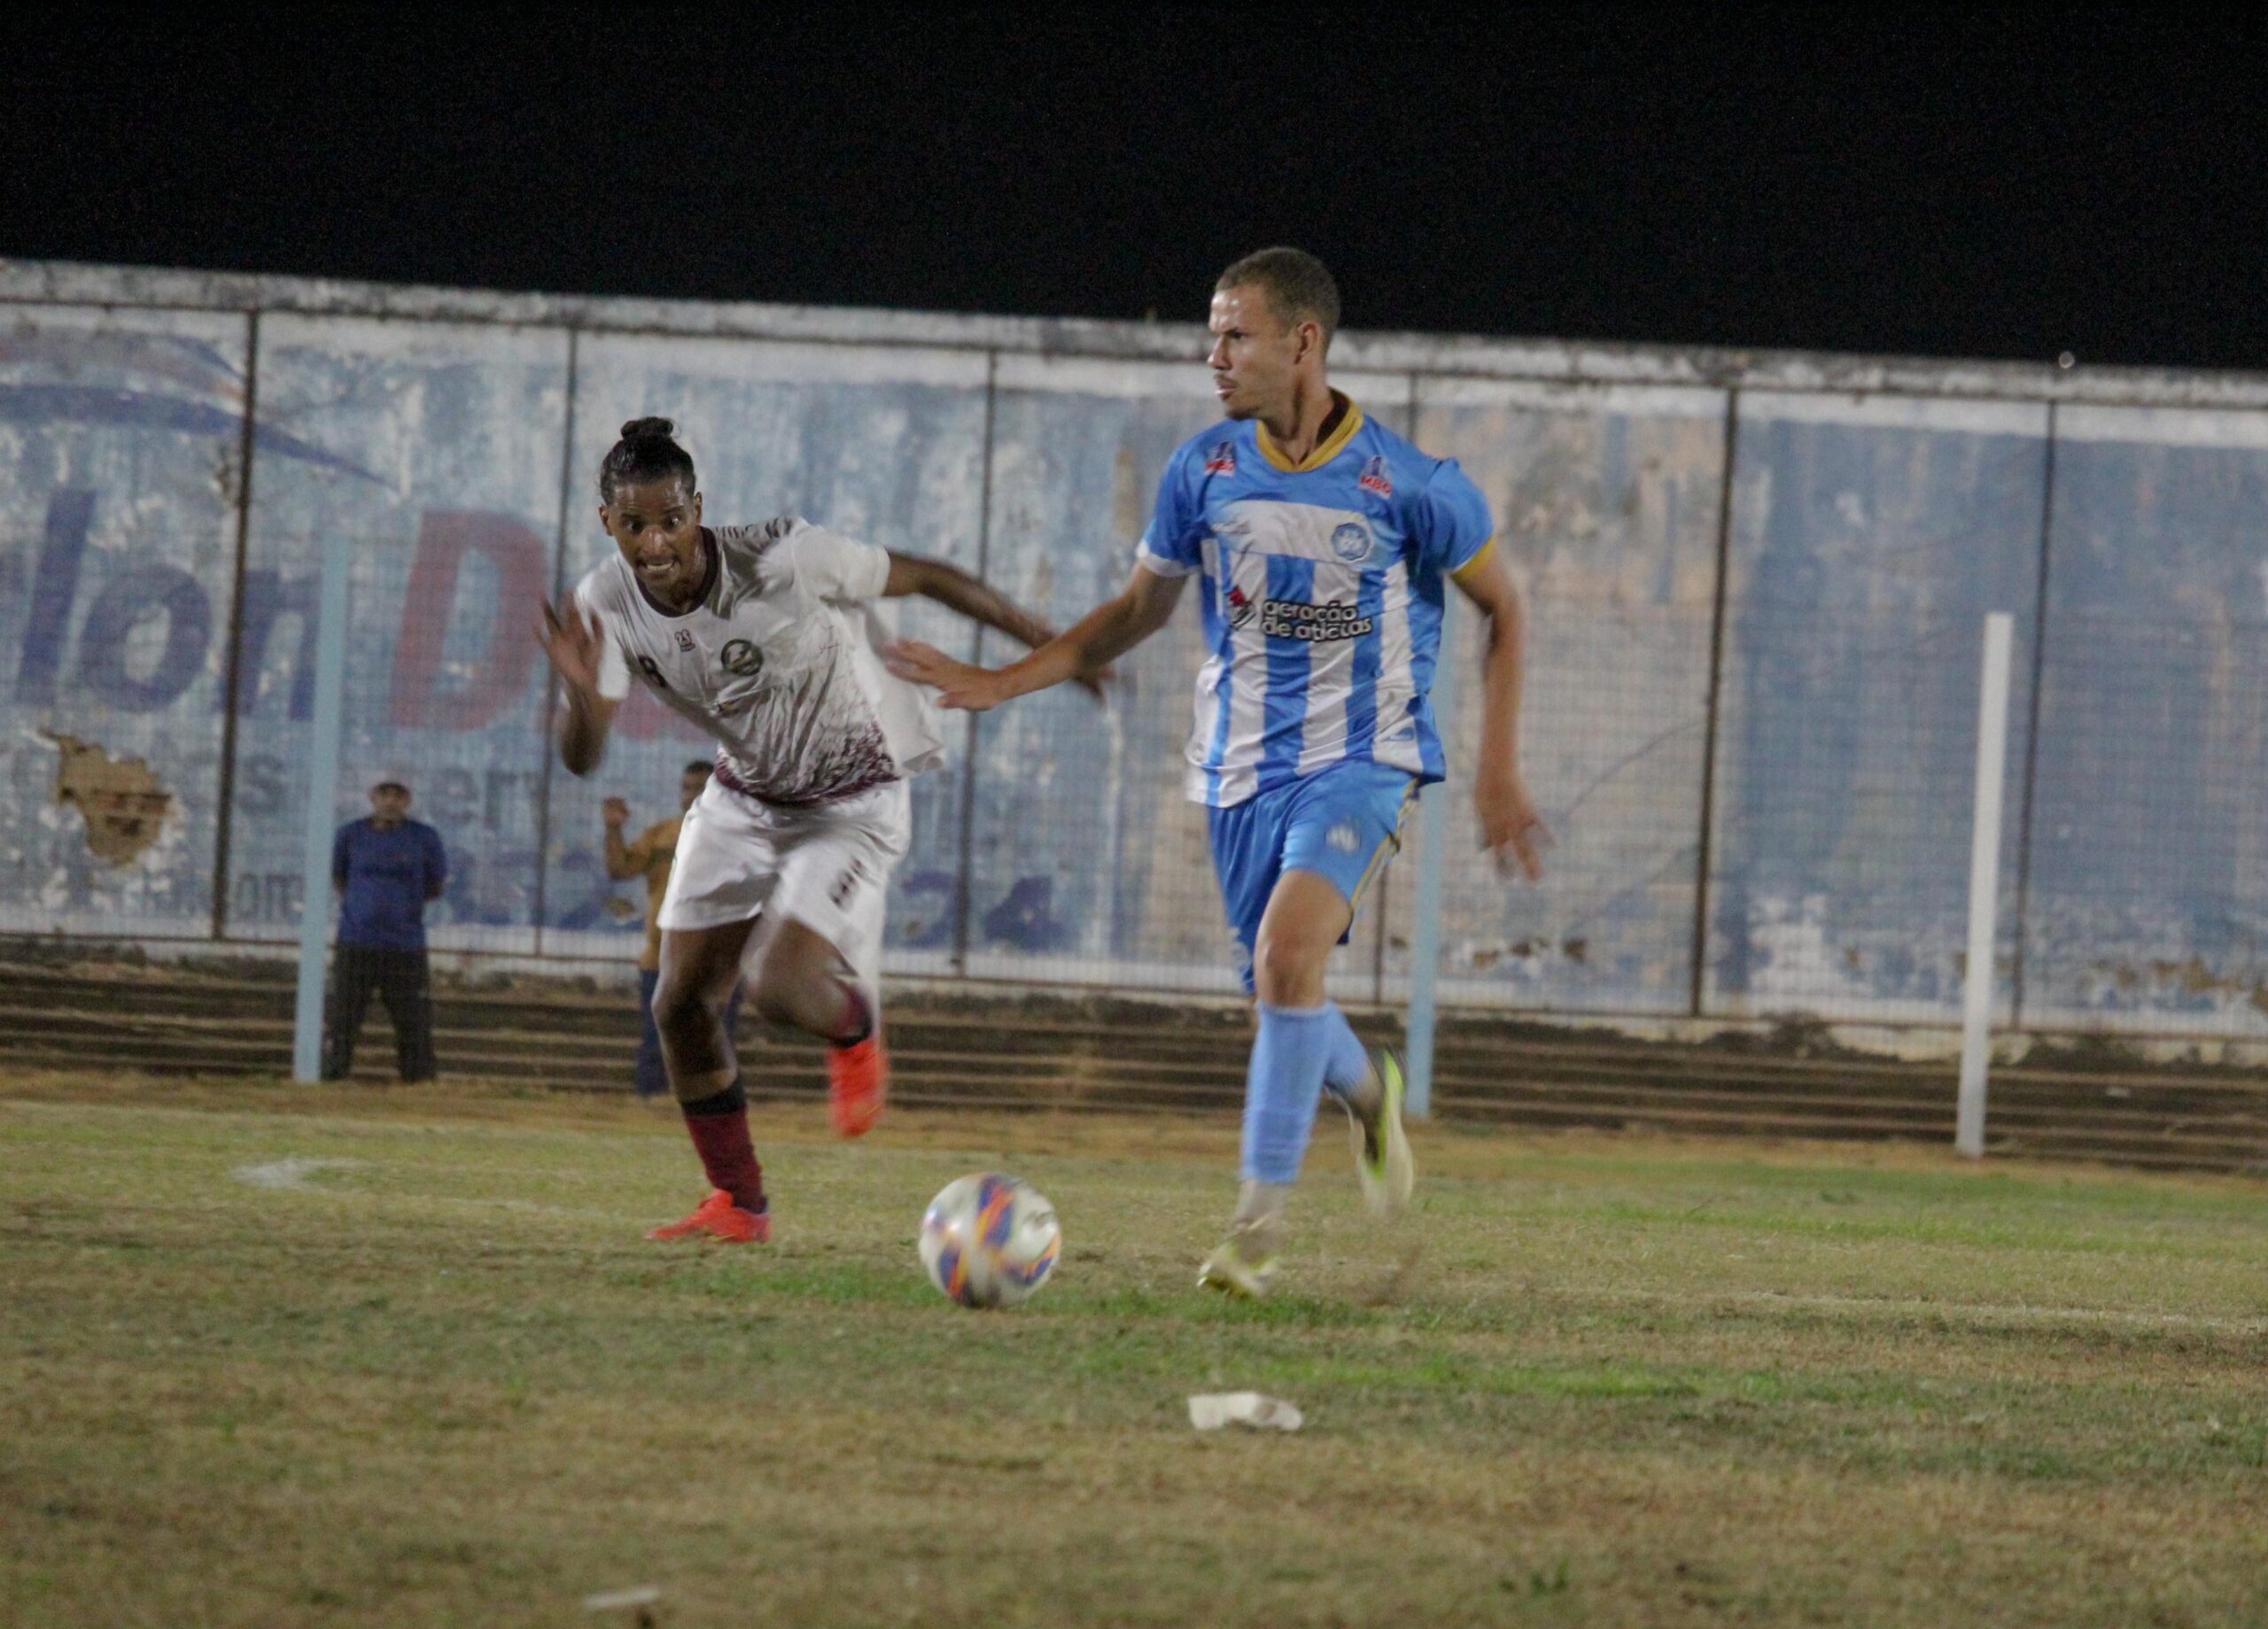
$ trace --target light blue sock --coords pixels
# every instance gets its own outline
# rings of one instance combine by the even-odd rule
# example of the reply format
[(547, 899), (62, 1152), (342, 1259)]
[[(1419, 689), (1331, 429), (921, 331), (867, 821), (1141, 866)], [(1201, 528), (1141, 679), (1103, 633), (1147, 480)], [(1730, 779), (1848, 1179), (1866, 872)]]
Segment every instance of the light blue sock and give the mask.
[(1312, 1133), (1331, 1049), (1331, 1008), (1286, 1009), (1261, 1005), (1258, 1009), (1260, 1023), (1249, 1065), (1243, 1129), (1242, 1175), (1245, 1180), (1286, 1185), (1296, 1181)]
[(1369, 1080), (1371, 1067), (1369, 1053), (1341, 1011), (1332, 1003), (1324, 1007), (1327, 1029), (1327, 1048), (1324, 1075), (1324, 1088), (1342, 1098), (1362, 1087)]

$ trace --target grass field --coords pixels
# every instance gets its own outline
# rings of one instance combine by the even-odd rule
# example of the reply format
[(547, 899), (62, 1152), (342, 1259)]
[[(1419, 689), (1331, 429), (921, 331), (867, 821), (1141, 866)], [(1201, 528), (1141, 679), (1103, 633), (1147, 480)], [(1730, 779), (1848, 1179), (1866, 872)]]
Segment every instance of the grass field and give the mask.
[[(680, 1130), (631, 1103), (451, 1088), (381, 1092), (44, 1076), (0, 1081), (0, 1621), (12, 1625), (625, 1625), (635, 1610), (587, 1611), (588, 1595), (652, 1586), (664, 1625), (1520, 1624), (2268, 1624), (2268, 1195), (2260, 1183), (2044, 1167), (1964, 1169), (1930, 1152), (1421, 1133), (1420, 1213), (1392, 1237), (1362, 1224), (1337, 1126), (1328, 1122), (1304, 1190), (1286, 1295), (1262, 1307), (1201, 1299), (1190, 1284), (1231, 1195), (1235, 1129), (1225, 1122), (898, 1115), (862, 1145), (829, 1143), (815, 1112), (759, 1112), (781, 1234), (768, 1251), (649, 1245), (640, 1233), (699, 1196)], [(1068, 1251), (1054, 1284), (1018, 1313), (974, 1315), (945, 1304), (920, 1276), (912, 1238), (927, 1196), (955, 1174), (996, 1166), (1027, 1175), (1059, 1206)], [(1248, 1386), (1291, 1398), (1308, 1416), (1300, 1434), (1197, 1435), (1186, 1395)]]

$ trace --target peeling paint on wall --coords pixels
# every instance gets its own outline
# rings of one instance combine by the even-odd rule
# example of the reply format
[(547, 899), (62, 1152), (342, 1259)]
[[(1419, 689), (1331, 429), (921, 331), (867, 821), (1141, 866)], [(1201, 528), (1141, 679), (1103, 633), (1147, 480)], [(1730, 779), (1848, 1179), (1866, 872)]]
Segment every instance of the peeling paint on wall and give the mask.
[(55, 803), (77, 810), (83, 819), (88, 849), (98, 859), (112, 866), (128, 865), (156, 844), (175, 801), (142, 758), (113, 758), (103, 748), (65, 734), (49, 734), (59, 758), (55, 787)]

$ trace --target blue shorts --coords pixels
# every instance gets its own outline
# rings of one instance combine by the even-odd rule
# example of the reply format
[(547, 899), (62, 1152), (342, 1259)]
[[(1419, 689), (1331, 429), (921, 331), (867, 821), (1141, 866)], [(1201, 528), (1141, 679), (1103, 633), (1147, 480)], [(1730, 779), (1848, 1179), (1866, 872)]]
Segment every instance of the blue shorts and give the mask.
[(1417, 795), (1419, 781), (1407, 771), (1351, 758), (1232, 806), (1209, 810), (1211, 848), (1228, 920), (1239, 949), (1239, 971), (1247, 993), (1254, 992), (1253, 960), (1263, 913), (1281, 875), (1289, 869), (1313, 872), (1327, 879), (1357, 911), (1364, 888), (1401, 846), (1401, 823)]

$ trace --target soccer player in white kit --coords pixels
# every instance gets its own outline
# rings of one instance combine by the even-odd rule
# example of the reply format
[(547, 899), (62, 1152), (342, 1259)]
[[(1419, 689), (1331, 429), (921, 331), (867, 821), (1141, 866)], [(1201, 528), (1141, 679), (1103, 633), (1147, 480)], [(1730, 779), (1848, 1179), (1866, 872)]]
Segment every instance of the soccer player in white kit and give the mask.
[(789, 516), (745, 527), (705, 528), (694, 465), (665, 418), (629, 422), (600, 469), (601, 520), (619, 550), (587, 573), (563, 606), (548, 606), (540, 636), (568, 699), (558, 746), (568, 770), (586, 776), (600, 764), (613, 718), (634, 678), (718, 742), (713, 776), (687, 815), (659, 918), (663, 942), (653, 1009), (671, 1083), (713, 1190), (694, 1214), (649, 1236), (765, 1242), (769, 1211), (734, 1050), (719, 1018), (754, 942), (750, 996), (765, 1017), (827, 1040), (832, 1123), (843, 1136), (861, 1136), (882, 1113), (888, 1065), (881, 1037), (878, 975), (888, 880), (911, 839), (907, 778), (943, 761), (943, 741), (930, 699), (886, 671), (878, 653), (889, 634), (871, 607), (875, 599), (920, 593), (1033, 647), (1052, 633), (979, 580), (941, 562), (895, 554)]

